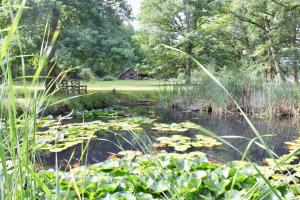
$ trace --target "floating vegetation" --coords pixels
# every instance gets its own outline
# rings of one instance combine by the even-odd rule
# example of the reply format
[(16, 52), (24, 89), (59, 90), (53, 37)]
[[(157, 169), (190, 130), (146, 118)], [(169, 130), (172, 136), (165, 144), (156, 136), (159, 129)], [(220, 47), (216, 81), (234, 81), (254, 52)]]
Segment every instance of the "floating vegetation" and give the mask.
[(143, 154), (143, 153), (139, 151), (127, 150), (125, 150), (120, 152), (116, 155), (122, 158), (124, 157), (128, 159), (132, 159), (138, 156), (144, 155)]
[(288, 170), (294, 168), (294, 165), (292, 163), (299, 159), (299, 158), (295, 156), (283, 155), (277, 159), (273, 160), (275, 159), (269, 158), (265, 159), (265, 163), (273, 170)]
[[(60, 121), (59, 121), (55, 119), (51, 116), (52, 117), (46, 117), (39, 119), (38, 118), (35, 122), (37, 127), (40, 128), (48, 128), (53, 126), (57, 126), (61, 124)], [(24, 120), (20, 119), (17, 122), (17, 127), (19, 128), (23, 128), (25, 127)], [(0, 119), (0, 127), (5, 127), (6, 125), (5, 121), (1, 121)]]
[(96, 137), (95, 135), (94, 137), (95, 130), (91, 129), (90, 130), (74, 129), (68, 129), (61, 131), (51, 130), (37, 133), (35, 141), (36, 145), (35, 145), (37, 149), (50, 151), (51, 152), (60, 152), (76, 145), (84, 142)]
[(39, 119), (41, 120), (37, 120), (37, 127), (40, 128), (47, 128), (52, 126), (56, 126), (62, 123), (60, 123), (60, 122), (54, 119)]
[[(55, 126), (50, 126), (47, 131), (43, 131), (37, 132), (35, 138), (36, 148), (42, 150), (46, 150), (52, 152), (60, 152), (69, 148), (75, 146), (91, 139), (96, 138), (95, 133), (99, 131), (106, 131), (104, 132), (113, 131), (133, 131), (137, 132), (143, 130), (140, 126), (141, 124), (152, 123), (153, 119), (141, 117), (139, 118), (124, 118), (117, 120), (109, 120), (106, 122), (101, 121), (97, 121), (82, 123), (75, 123), (63, 125), (57, 125), (58, 123), (57, 121)], [(48, 124), (53, 124), (55, 121), (49, 120), (44, 124), (43, 128), (48, 127)]]
[(197, 135), (193, 138), (191, 138), (186, 136), (178, 135), (173, 135), (170, 137), (160, 137), (156, 139), (159, 142), (154, 144), (154, 146), (158, 148), (167, 147), (173, 147), (175, 151), (183, 152), (193, 147), (198, 148), (203, 148), (201, 147), (210, 148), (216, 146), (222, 145), (222, 143), (218, 142), (216, 139), (209, 137), (201, 135)]
[(258, 119), (270, 119), (273, 117), (271, 115), (260, 113), (262, 114), (253, 114), (254, 117)]
[[(187, 159), (181, 154), (161, 154), (157, 156), (149, 155), (137, 155), (134, 159), (125, 157), (121, 159), (110, 160), (89, 166), (84, 166), (72, 169), (70, 172), (55, 172), (54, 170), (40, 171), (39, 174), (51, 192), (55, 193), (55, 188), (58, 187), (61, 189), (59, 194), (61, 199), (77, 199), (82, 196), (88, 199), (131, 199), (135, 200), (172, 199), (178, 199), (199, 199), (200, 194), (205, 199), (276, 199), (270, 189), (263, 180), (261, 176), (253, 166), (256, 165), (245, 162), (232, 162), (222, 165), (209, 163), (205, 157), (199, 155)], [(267, 179), (270, 179), (270, 184), (277, 193), (284, 199), (292, 199), (297, 195), (296, 191), (290, 190), (298, 183), (292, 183), (287, 187), (285, 182), (273, 180), (271, 174), (259, 167)], [(37, 185), (37, 199), (47, 199), (47, 195), (43, 191), (41, 185)], [(56, 177), (59, 181), (59, 186), (56, 185)], [(255, 188), (255, 192), (248, 193)]]
[(290, 142), (286, 142), (284, 143), (288, 145), (288, 148), (290, 152), (300, 149), (300, 137), (295, 140), (296, 141)]
[(128, 117), (126, 118), (121, 119), (121, 121), (126, 121), (131, 123), (142, 124), (151, 124), (155, 121), (157, 120), (155, 119), (144, 117)]
[(80, 111), (76, 111), (74, 112), (74, 116), (82, 118), (92, 119), (101, 118), (111, 118), (122, 117), (126, 116), (124, 111), (120, 110), (116, 110), (115, 108), (107, 108), (103, 109), (88, 110)]
[(190, 129), (199, 129), (200, 127), (200, 126), (194, 123), (187, 121), (188, 122), (176, 123), (169, 124), (159, 123), (155, 123), (153, 128), (151, 129), (156, 130), (162, 132), (184, 132), (189, 130)]

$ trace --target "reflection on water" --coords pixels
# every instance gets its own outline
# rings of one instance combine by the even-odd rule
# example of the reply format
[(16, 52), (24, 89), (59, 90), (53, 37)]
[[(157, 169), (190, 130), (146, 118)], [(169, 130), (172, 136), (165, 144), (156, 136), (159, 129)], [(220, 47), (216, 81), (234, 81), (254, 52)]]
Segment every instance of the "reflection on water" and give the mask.
[[(139, 138), (126, 132), (118, 133), (97, 133), (98, 139), (90, 141), (88, 146), (85, 150), (86, 144), (78, 145), (74, 148), (61, 152), (57, 154), (58, 161), (63, 167), (71, 157), (71, 163), (77, 163), (81, 157), (83, 150), (85, 153), (81, 160), (83, 163), (90, 164), (100, 162), (105, 160), (110, 156), (122, 150), (139, 150), (148, 148), (147, 151), (153, 151), (149, 145), (152, 143), (148, 140), (154, 141), (156, 137), (164, 136), (163, 135), (152, 130), (148, 125), (144, 127), (145, 133), (138, 134)], [(206, 128), (220, 136), (226, 136), (227, 141), (242, 152), (244, 152), (250, 140), (256, 137), (252, 130), (243, 118), (231, 118), (227, 119), (217, 118), (210, 116), (201, 116), (195, 113), (169, 111), (165, 112), (159, 111), (153, 112), (153, 109), (148, 107), (144, 108), (138, 108), (134, 111), (143, 111), (143, 115), (147, 114), (158, 118), (160, 122), (164, 123), (181, 122), (189, 120)], [(287, 153), (286, 146), (284, 142), (293, 140), (298, 137), (297, 129), (298, 125), (290, 121), (279, 121), (260, 119), (252, 119), (253, 124), (262, 135), (271, 135), (273, 136), (264, 137), (264, 140), (271, 150), (280, 155)], [(241, 155), (237, 152), (224, 144), (222, 147), (210, 149), (201, 149), (201, 151), (205, 152), (209, 158), (218, 162), (224, 162), (241, 159)], [(247, 156), (253, 161), (260, 163), (267, 157), (266, 151), (257, 144), (253, 144)], [(55, 161), (55, 154), (45, 154), (41, 156), (48, 166), (52, 166)], [(193, 137), (194, 135), (199, 134), (199, 131), (191, 130), (181, 134)], [(235, 138), (229, 136), (234, 136), (245, 137), (243, 138)], [(171, 149), (167, 149), (168, 152), (175, 152)], [(199, 150), (194, 148), (189, 151)], [(141, 148), (141, 142), (144, 147)]]

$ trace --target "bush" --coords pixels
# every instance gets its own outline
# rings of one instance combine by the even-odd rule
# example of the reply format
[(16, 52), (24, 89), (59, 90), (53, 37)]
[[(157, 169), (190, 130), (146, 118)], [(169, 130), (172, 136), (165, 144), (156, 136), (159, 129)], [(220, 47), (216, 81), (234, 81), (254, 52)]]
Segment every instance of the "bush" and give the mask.
[(90, 68), (83, 68), (79, 74), (80, 79), (86, 81), (92, 81), (96, 79), (96, 75), (94, 74)]
[(116, 79), (114, 77), (110, 76), (105, 76), (104, 78), (103, 76), (103, 81), (114, 81)]

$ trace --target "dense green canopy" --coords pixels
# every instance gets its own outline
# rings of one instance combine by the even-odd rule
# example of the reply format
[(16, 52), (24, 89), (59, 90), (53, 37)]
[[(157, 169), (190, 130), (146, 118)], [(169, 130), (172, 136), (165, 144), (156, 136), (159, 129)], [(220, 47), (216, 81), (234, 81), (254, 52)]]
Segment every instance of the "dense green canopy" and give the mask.
[(158, 46), (162, 43), (178, 48), (195, 57), (203, 63), (212, 66), (217, 70), (235, 70), (247, 72), (247, 74), (260, 75), (269, 80), (274, 80), (276, 75), (279, 81), (284, 82), (290, 75), (296, 83), (298, 79), (297, 74), (299, 66), (299, 62), (300, 6), (299, 2), (295, 0), (209, 0), (201, 1), (189, 0), (148, 0), (143, 2), (142, 11), (140, 18), (142, 24), (142, 28), (136, 37), (147, 56), (145, 62), (155, 69), (165, 68), (164, 72), (185, 69), (186, 81), (189, 82), (192, 67), (190, 61), (175, 53)]
[[(136, 48), (131, 38), (134, 33), (133, 29), (128, 22), (131, 18), (131, 9), (127, 4), (125, 0), (109, 1), (85, 0), (29, 0), (21, 22), (20, 31), (22, 34), (21, 38), (23, 46), (23, 54), (28, 55), (26, 58), (26, 63), (31, 65), (34, 70), (42, 44), (46, 42), (51, 38), (53, 31), (59, 28), (60, 34), (57, 40), (56, 48), (53, 51), (53, 56), (50, 57), (50, 62), (61, 68), (75, 67), (80, 66), (84, 68), (91, 68), (93, 72), (100, 76), (118, 73), (127, 67), (134, 65), (138, 59), (136, 55)], [(1, 13), (1, 18), (0, 23), (5, 27), (10, 22), (8, 13)], [(44, 36), (44, 31), (50, 29), (49, 33)], [(16, 44), (15, 51), (20, 51)], [(19, 63), (21, 59), (16, 59), (15, 62)]]
[[(111, 75), (115, 76), (128, 67), (138, 68), (142, 74), (156, 74), (157, 78), (177, 77), (180, 73), (184, 74), (187, 83), (191, 82), (192, 71), (196, 67), (190, 59), (180, 54), (165, 48), (160, 44), (165, 44), (179, 49), (191, 55), (216, 72), (239, 72), (270, 81), (277, 80), (284, 83), (288, 78), (297, 83), (300, 54), (300, 3), (295, 0), (206, 0), (201, 1), (193, 0), (143, 0), (141, 11), (139, 19), (141, 26), (140, 30), (134, 30), (130, 23), (132, 19), (131, 9), (126, 0), (110, 0), (106, 1), (90, 0), (29, 0), (19, 28), (21, 33), (22, 53), (16, 41), (13, 52), (24, 55), (27, 66), (31, 66), (28, 71), (34, 71), (36, 66), (41, 46), (50, 39), (55, 31), (59, 29), (60, 34), (49, 58), (48, 73), (54, 66), (62, 69), (73, 67), (87, 68), (99, 76)], [(11, 21), (9, 12), (1, 12), (0, 25), (5, 28)], [(13, 69), (15, 74), (19, 73), (20, 58), (18, 57), (13, 59), (17, 66)], [(78, 76), (79, 70), (73, 72), (73, 76)], [(5, 29), (1, 33), (6, 34)]]

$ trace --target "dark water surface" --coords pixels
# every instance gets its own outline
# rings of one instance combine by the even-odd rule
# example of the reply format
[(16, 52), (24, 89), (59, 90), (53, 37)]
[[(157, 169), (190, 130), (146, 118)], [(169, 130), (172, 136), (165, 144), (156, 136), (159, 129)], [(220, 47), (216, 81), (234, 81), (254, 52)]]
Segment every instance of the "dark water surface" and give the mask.
[[(252, 130), (242, 117), (234, 118), (217, 118), (212, 116), (200, 115), (196, 113), (168, 111), (168, 112), (159, 110), (154, 112), (154, 109), (150, 107), (142, 107), (134, 109), (139, 112), (139, 116), (148, 116), (156, 118), (162, 123), (179, 123), (188, 120), (208, 129), (219, 136), (224, 136), (227, 141), (243, 153), (251, 140), (256, 137)], [(122, 150), (141, 150), (141, 142), (135, 142), (134, 136), (130, 133), (124, 131), (120, 133), (97, 133), (98, 139), (91, 141), (81, 162), (87, 164), (97, 163), (105, 160), (110, 156)], [(292, 141), (300, 136), (298, 132), (299, 125), (291, 120), (252, 119), (253, 124), (262, 135), (273, 135), (263, 139), (273, 152), (279, 155), (287, 153), (285, 142)], [(223, 145), (212, 149), (198, 149), (192, 148), (188, 151), (201, 151), (206, 153), (209, 159), (220, 163), (241, 159), (241, 154), (227, 145)], [(64, 151), (57, 154), (57, 158), (60, 166), (64, 167), (74, 151), (71, 163), (77, 163), (83, 153), (81, 153), (85, 145), (79, 145)], [(262, 164), (262, 162), (268, 155), (264, 149), (257, 144), (253, 144), (247, 156), (253, 161)], [(145, 133), (139, 134), (144, 145), (143, 149), (151, 144), (149, 140), (154, 141), (156, 137), (165, 136), (150, 129), (150, 127), (144, 126)], [(42, 158), (47, 166), (53, 166), (56, 159), (55, 154), (43, 154)], [(191, 130), (180, 134), (187, 136), (193, 136), (199, 134), (199, 131)], [(171, 149), (165, 149), (169, 152), (176, 152)], [(245, 138), (235, 138), (235, 136), (243, 137)]]

